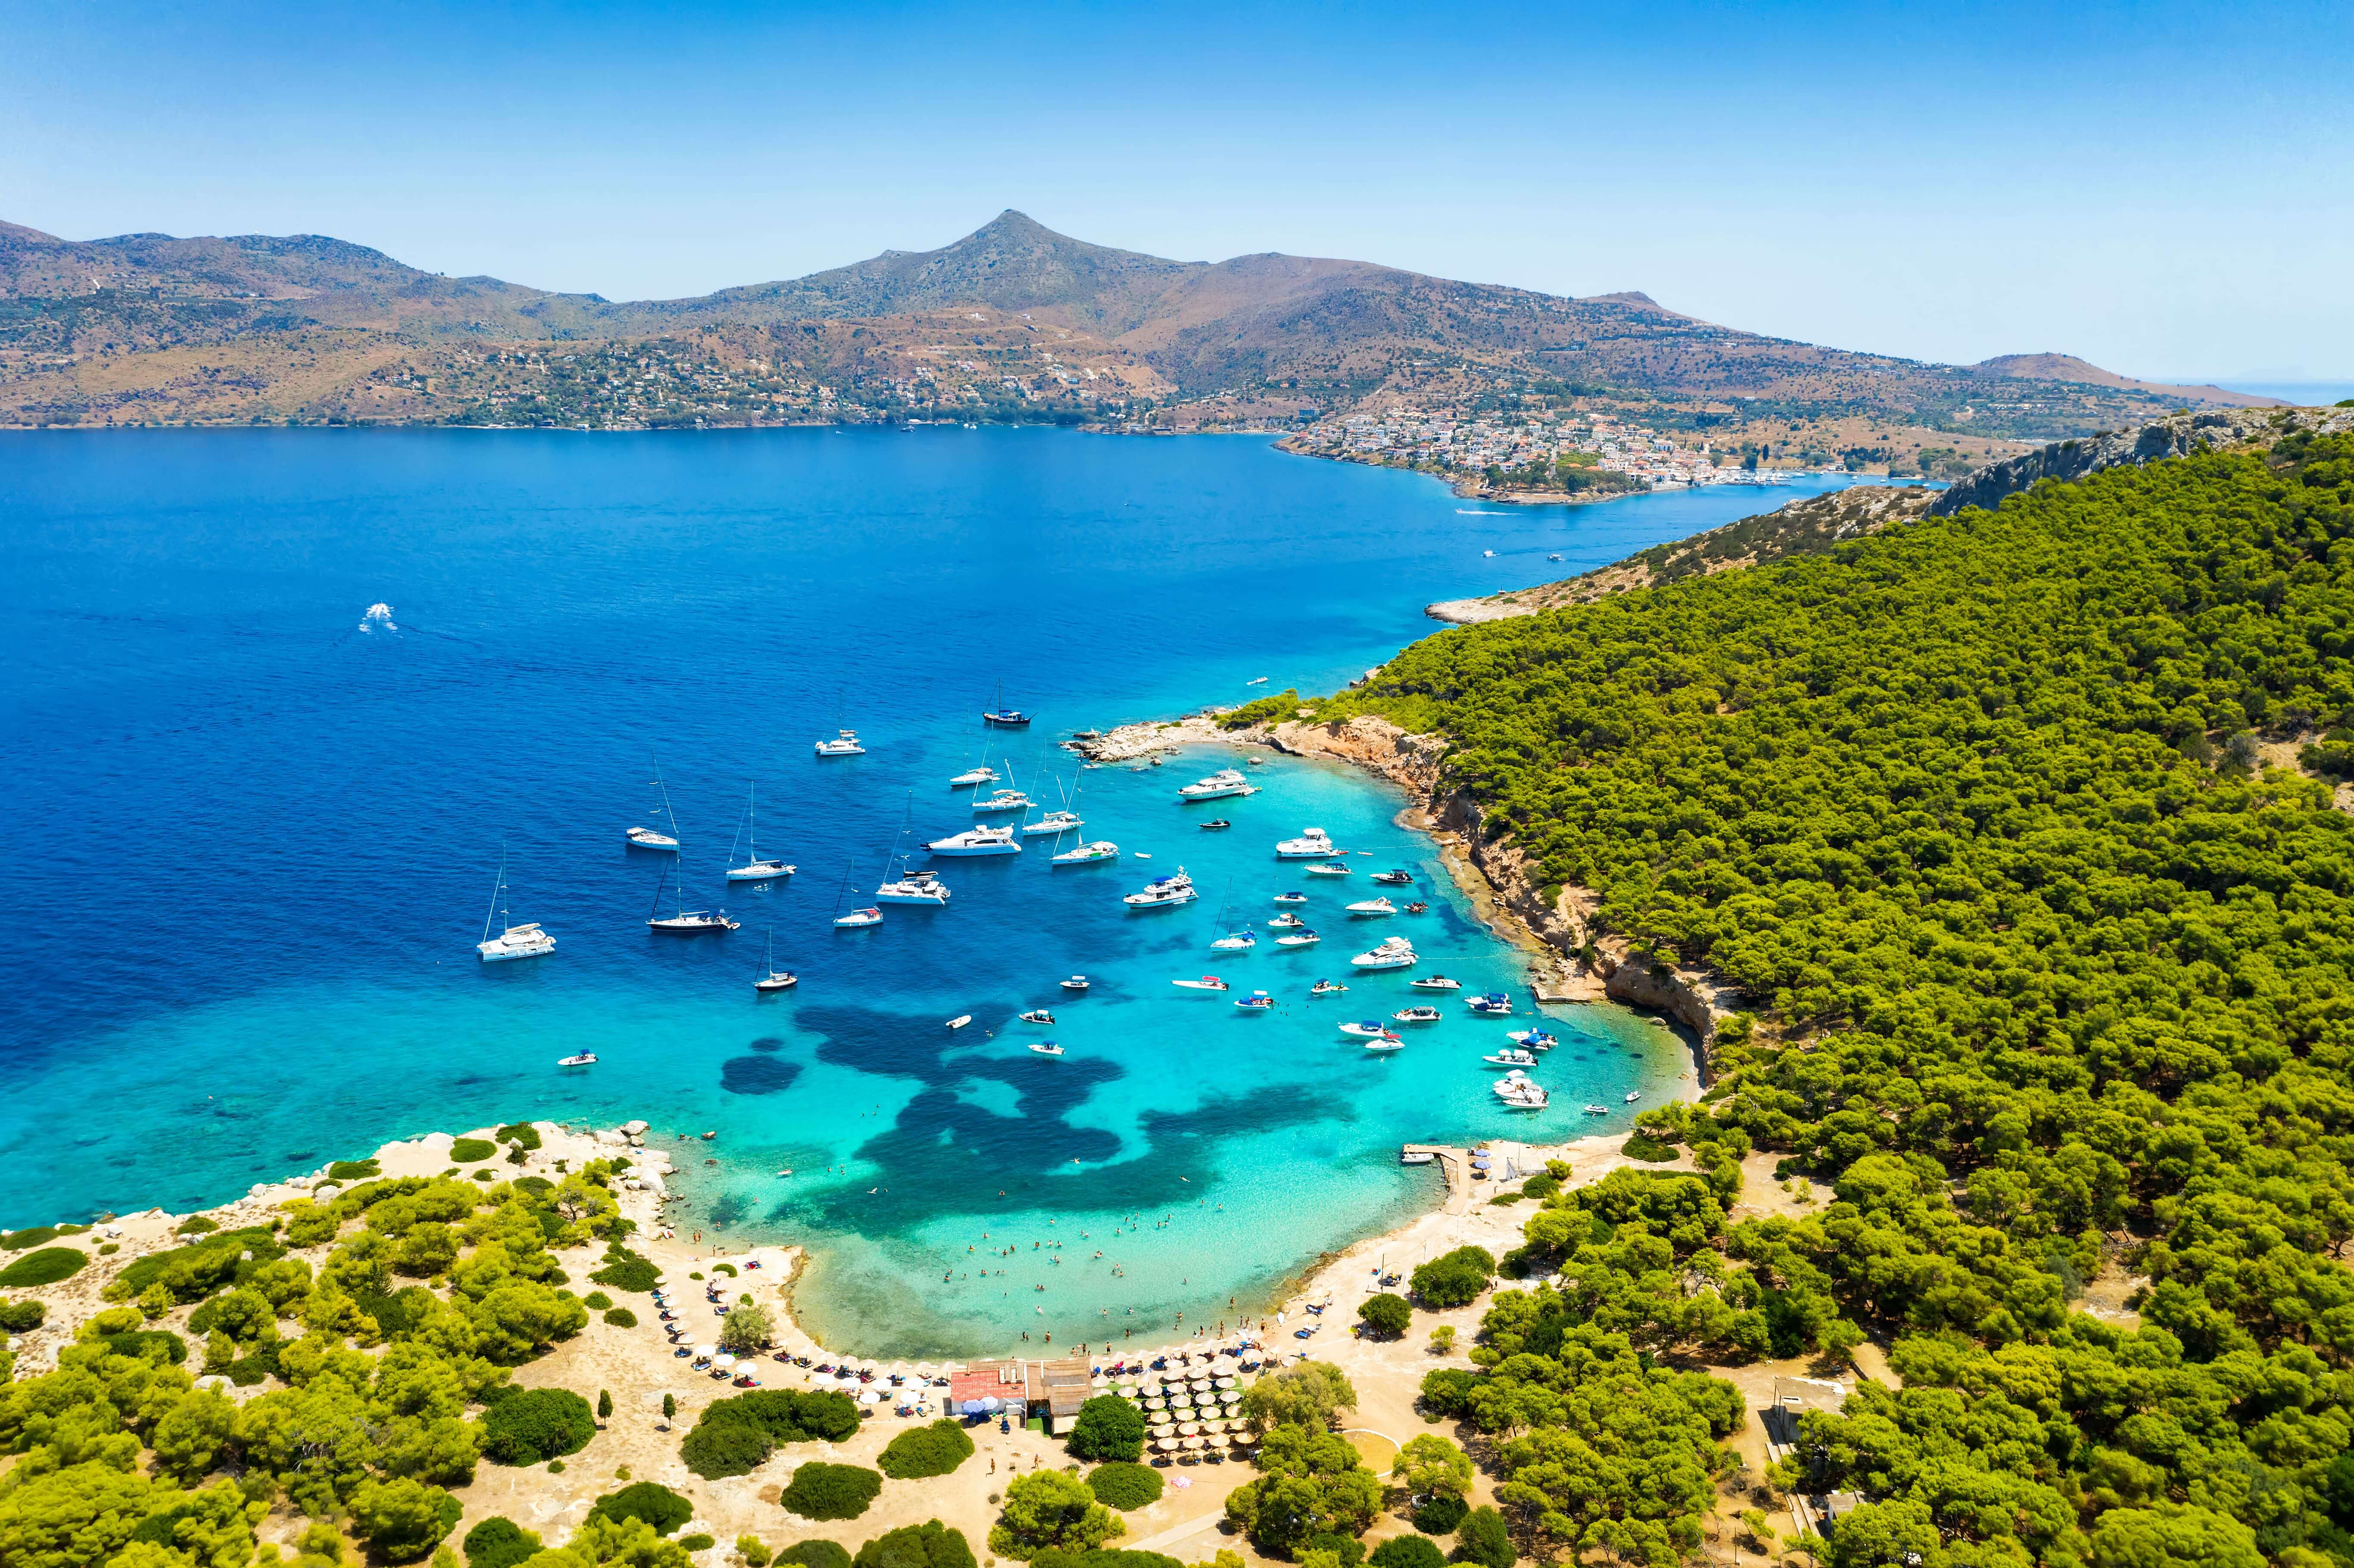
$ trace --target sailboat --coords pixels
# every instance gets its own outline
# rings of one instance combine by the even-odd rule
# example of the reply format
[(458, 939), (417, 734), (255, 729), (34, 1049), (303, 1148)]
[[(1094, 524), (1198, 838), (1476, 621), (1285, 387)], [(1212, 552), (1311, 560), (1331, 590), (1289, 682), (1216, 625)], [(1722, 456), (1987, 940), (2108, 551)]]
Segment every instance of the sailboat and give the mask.
[[(944, 907), (949, 901), (949, 889), (934, 874), (928, 871), (909, 873), (907, 868), (907, 856), (903, 851), (898, 857), (900, 875), (895, 879), (887, 879), (877, 887), (873, 895), (878, 904), (913, 904)], [(907, 814), (898, 839), (902, 846), (912, 829), (912, 789), (908, 793)]]
[(797, 869), (794, 865), (774, 858), (764, 859), (757, 853), (756, 804), (757, 786), (753, 785), (748, 801), (748, 810), (744, 826), (748, 860), (746, 865), (733, 865), (734, 847), (731, 843), (730, 864), (725, 875), (729, 882), (765, 881), (793, 874)]
[(998, 683), (996, 707), (982, 712), (984, 725), (998, 727), (1027, 727), (1032, 722), (1032, 716), (1018, 710), (1006, 707), (1002, 701), (1002, 681)]
[[(555, 950), (556, 942), (535, 923), (509, 925), (511, 916), (507, 906), (504, 877), (505, 853), (504, 847), (498, 875), (478, 951), (483, 963), (543, 956)], [(491, 934), (494, 926), (501, 933), (495, 938)]]
[(678, 830), (656, 758), (652, 783), (659, 792), (658, 818), (668, 824), (668, 833), (645, 826), (632, 826), (624, 832), (627, 847), (663, 853), (678, 853), (680, 846)]
[(798, 984), (798, 976), (789, 971), (777, 970), (773, 966), (772, 958), (773, 935), (771, 930), (764, 946), (764, 958), (761, 971), (755, 981), (756, 991), (765, 993), (784, 991)]
[(730, 919), (723, 910), (716, 913), (684, 911), (683, 907), (683, 878), (680, 879), (679, 901), (672, 916), (659, 916), (658, 912), (661, 894), (664, 883), (669, 880), (673, 867), (666, 867), (662, 878), (658, 879), (656, 894), (647, 924), (652, 931), (666, 934), (693, 935), (707, 932), (730, 931), (739, 927), (740, 923)]
[(879, 908), (869, 907), (854, 910), (847, 914), (841, 913), (841, 907), (855, 863), (846, 863), (844, 876), (837, 893), (836, 912), (832, 922), (835, 927), (849, 928), (869, 927), (881, 924), (884, 917)]

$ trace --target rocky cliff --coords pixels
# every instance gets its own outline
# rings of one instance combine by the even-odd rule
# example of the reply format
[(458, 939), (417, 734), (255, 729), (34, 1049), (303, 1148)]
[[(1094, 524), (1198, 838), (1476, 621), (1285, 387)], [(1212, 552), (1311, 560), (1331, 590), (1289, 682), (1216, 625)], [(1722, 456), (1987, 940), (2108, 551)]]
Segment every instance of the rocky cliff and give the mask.
[(2015, 459), (1995, 464), (1948, 489), (1927, 509), (1932, 515), (1952, 515), (1970, 507), (1995, 508), (2004, 496), (2025, 490), (2042, 479), (2076, 480), (2110, 467), (2143, 464), (2204, 451), (2269, 446), (2294, 429), (2311, 429), (2327, 433), (2354, 428), (2354, 410), (2303, 408), (2274, 409), (2232, 408), (2175, 414), (2135, 429), (2053, 443)]

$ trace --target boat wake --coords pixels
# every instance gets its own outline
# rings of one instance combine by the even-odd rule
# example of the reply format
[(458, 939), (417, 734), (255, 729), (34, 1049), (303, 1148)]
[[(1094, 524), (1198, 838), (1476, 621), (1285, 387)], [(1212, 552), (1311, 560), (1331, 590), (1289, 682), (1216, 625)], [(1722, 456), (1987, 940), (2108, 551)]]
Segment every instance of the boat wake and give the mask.
[(379, 629), (397, 633), (400, 629), (392, 620), (392, 609), (387, 603), (376, 602), (367, 607), (357, 628), (361, 633), (371, 633)]

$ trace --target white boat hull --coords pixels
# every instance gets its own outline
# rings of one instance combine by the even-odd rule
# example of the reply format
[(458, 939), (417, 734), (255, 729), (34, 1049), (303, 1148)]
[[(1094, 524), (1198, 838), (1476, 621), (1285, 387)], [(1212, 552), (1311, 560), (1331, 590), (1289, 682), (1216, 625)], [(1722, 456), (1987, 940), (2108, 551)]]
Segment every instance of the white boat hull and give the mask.
[(949, 901), (946, 892), (916, 894), (893, 893), (878, 889), (874, 895), (878, 904), (893, 904), (943, 906)]
[(670, 836), (646, 832), (631, 831), (625, 832), (625, 843), (630, 847), (660, 853), (676, 853), (679, 847), (677, 840)]
[(1145, 910), (1172, 907), (1195, 901), (1199, 895), (1190, 892), (1148, 899), (1136, 895), (1130, 895), (1124, 900), (1128, 907), (1134, 910)]
[(556, 949), (555, 939), (544, 938), (537, 942), (511, 944), (503, 939), (494, 939), (478, 944), (478, 950), (483, 962), (497, 962), (546, 956)]
[(755, 862), (740, 867), (730, 867), (726, 873), (726, 880), (733, 882), (752, 882), (771, 880), (793, 874), (797, 867), (782, 862)]

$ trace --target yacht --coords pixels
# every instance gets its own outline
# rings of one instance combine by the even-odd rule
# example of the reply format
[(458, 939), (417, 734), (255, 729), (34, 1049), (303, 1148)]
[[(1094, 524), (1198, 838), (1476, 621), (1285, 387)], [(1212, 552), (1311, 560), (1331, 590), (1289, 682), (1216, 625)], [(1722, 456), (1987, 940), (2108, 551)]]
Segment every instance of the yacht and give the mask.
[(1437, 1008), (1423, 1003), (1397, 1011), (1392, 1014), (1393, 1021), (1402, 1022), (1423, 1023), (1435, 1022), (1441, 1020), (1442, 1015)]
[(1312, 864), (1305, 868), (1307, 874), (1320, 876), (1339, 877), (1352, 875), (1351, 868), (1344, 864), (1336, 863)]
[(1307, 901), (1307, 895), (1303, 893), (1293, 891), (1274, 895), (1272, 901), (1278, 905), (1293, 906), (1304, 905)]
[(1090, 981), (1083, 975), (1076, 974), (1059, 982), (1062, 989), (1076, 993), (1083, 993), (1090, 988)]
[(1356, 956), (1352, 960), (1352, 966), (1362, 969), (1386, 969), (1412, 967), (1417, 960), (1417, 956), (1408, 941), (1394, 937), (1386, 939), (1374, 948)]
[(1410, 982), (1412, 989), (1433, 991), (1453, 991), (1460, 989), (1460, 982), (1441, 975), (1435, 974), (1416, 978)]
[(819, 758), (864, 755), (864, 749), (858, 740), (854, 730), (843, 729), (832, 739), (822, 739), (814, 743), (814, 753)]
[(1363, 1020), (1344, 1022), (1338, 1025), (1339, 1033), (1354, 1037), (1374, 1039), (1391, 1035), (1393, 1032), (1378, 1020)]
[(1468, 1000), (1467, 1006), (1473, 1013), (1490, 1016), (1510, 1016), (1512, 1012), (1511, 999), (1506, 993), (1489, 993)]
[(1235, 1000), (1233, 1006), (1248, 1013), (1263, 1012), (1273, 1010), (1274, 999), (1266, 991), (1254, 991), (1249, 997)]
[(1016, 789), (999, 789), (986, 797), (976, 796), (972, 803), (972, 810), (976, 814), (1019, 810), (1023, 810), (1034, 804), (1026, 795)]
[(879, 925), (884, 920), (880, 908), (871, 906), (855, 910), (834, 918), (833, 925), (839, 927), (860, 927)]
[[(748, 799), (748, 810), (745, 825), (748, 862), (742, 865), (730, 864), (726, 873), (726, 881), (734, 882), (760, 882), (792, 875), (798, 868), (775, 857), (762, 857), (758, 854), (756, 831), (756, 786)], [(734, 852), (731, 845), (730, 859), (732, 863)]]
[(1310, 994), (1311, 998), (1316, 998), (1346, 993), (1349, 988), (1329, 980), (1320, 980), (1310, 990)]
[(1640, 1091), (1629, 1091), (1623, 1097), (1623, 1102), (1628, 1104), (1634, 1103), (1642, 1097)]
[(1072, 850), (1053, 856), (1051, 863), (1055, 865), (1076, 865), (1116, 861), (1119, 857), (1119, 846), (1109, 841), (1097, 841), (1083, 844)]
[(1214, 950), (1246, 951), (1255, 948), (1257, 940), (1254, 932), (1247, 929), (1238, 933), (1230, 933), (1213, 941), (1211, 945)]
[(1589, 1104), (1583, 1107), (1585, 1114), (1591, 1116), (1606, 1116), (1610, 1114), (1609, 1107), (1604, 1105)]
[(1413, 880), (1410, 873), (1401, 869), (1394, 869), (1372, 874), (1371, 880), (1377, 884), (1394, 885), (1410, 884)]
[(798, 984), (798, 977), (793, 973), (774, 969), (772, 961), (772, 933), (764, 949), (764, 958), (761, 971), (755, 980), (756, 991), (767, 993), (788, 990)]
[(995, 783), (1001, 776), (993, 770), (984, 766), (971, 768), (951, 778), (949, 783), (950, 788), (963, 788)]
[(1274, 848), (1278, 859), (1325, 859), (1346, 853), (1334, 846), (1326, 832), (1319, 827), (1309, 827), (1298, 837), (1278, 842)]
[(1481, 1056), (1483, 1063), (1496, 1068), (1530, 1068), (1537, 1065), (1537, 1057), (1530, 1051), (1516, 1046)]
[(625, 831), (625, 842), (628, 847), (663, 853), (676, 853), (679, 849), (679, 836), (673, 810), (668, 801), (666, 789), (656, 759), (652, 782), (658, 792), (657, 821), (668, 824), (667, 832), (652, 827), (633, 826)]
[(664, 853), (676, 853), (679, 847), (677, 838), (643, 826), (633, 826), (625, 831), (625, 842), (629, 847)]
[(1189, 877), (1182, 868), (1177, 874), (1156, 879), (1140, 891), (1124, 896), (1123, 902), (1131, 909), (1150, 909), (1173, 906), (1196, 900), (1198, 895)]
[(1391, 916), (1396, 914), (1396, 908), (1386, 896), (1378, 896), (1372, 899), (1356, 902), (1346, 906), (1346, 912), (1352, 916), (1375, 917)]
[(1066, 1054), (1065, 1048), (1058, 1044), (1051, 1041), (1031, 1042), (1026, 1048), (1033, 1053), (1052, 1057), (1060, 1057)]
[(1277, 945), (1283, 948), (1295, 948), (1314, 946), (1320, 942), (1320, 937), (1312, 929), (1303, 928), (1277, 938)]
[(1214, 991), (1224, 991), (1230, 989), (1229, 983), (1214, 975), (1204, 975), (1196, 980), (1179, 980), (1172, 982), (1174, 986), (1184, 989)]
[(1083, 820), (1075, 813), (1066, 810), (1056, 810), (1046, 813), (1035, 821), (1025, 823), (1021, 830), (1023, 836), (1056, 834), (1083, 827)]
[(1287, 909), (1269, 921), (1270, 928), (1282, 929), (1295, 929), (1305, 928), (1306, 923), (1301, 916)]
[(949, 889), (930, 872), (903, 873), (902, 878), (883, 883), (873, 895), (881, 904), (903, 904), (944, 906), (949, 902)]
[(1013, 828), (983, 825), (928, 843), (926, 847), (932, 854), (947, 856), (973, 856), (1015, 854), (1023, 849)]
[(740, 922), (730, 919), (723, 909), (716, 913), (684, 911), (682, 892), (672, 916), (660, 916), (657, 912), (663, 885), (670, 879), (666, 866), (664, 878), (659, 879), (653, 906), (647, 923), (650, 929), (658, 933), (685, 935), (729, 931), (738, 928)]
[[(482, 962), (493, 962), (543, 956), (555, 950), (556, 943), (536, 923), (510, 924), (511, 913), (507, 907), (504, 871), (505, 859), (504, 853), (478, 952)], [(501, 934), (493, 938), (491, 933), (495, 926)]]
[(1197, 824), (1204, 831), (1224, 831), (1231, 828), (1231, 821), (1223, 818), (1217, 818)]
[(1239, 770), (1230, 768), (1220, 770), (1180, 789), (1178, 793), (1182, 800), (1194, 802), (1253, 793), (1257, 789)]
[(1434, 1152), (1426, 1150), (1402, 1150), (1400, 1157), (1400, 1164), (1412, 1166), (1426, 1165), (1435, 1162), (1437, 1156)]
[(1020, 1021), (1026, 1023), (1044, 1025), (1052, 1025), (1056, 1022), (1050, 1010), (1040, 1008), (1022, 1012), (1018, 1016)]
[(1384, 1033), (1381, 1037), (1365, 1040), (1363, 1049), (1370, 1053), (1384, 1054), (1404, 1050), (1405, 1044), (1404, 1038), (1393, 1033)]

